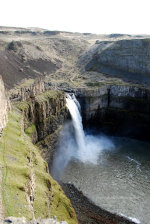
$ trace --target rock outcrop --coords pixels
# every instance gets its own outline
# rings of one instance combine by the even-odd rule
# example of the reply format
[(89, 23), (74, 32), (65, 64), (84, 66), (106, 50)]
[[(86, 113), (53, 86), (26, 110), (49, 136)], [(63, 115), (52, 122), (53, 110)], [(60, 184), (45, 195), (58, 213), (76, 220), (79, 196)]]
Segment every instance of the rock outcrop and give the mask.
[(33, 124), (35, 125), (37, 133), (37, 137), (36, 142), (40, 141), (47, 137), (49, 135), (53, 133), (58, 127), (58, 126), (63, 124), (64, 120), (68, 113), (66, 107), (65, 95), (63, 92), (57, 91), (53, 91), (53, 90), (44, 93), (38, 96), (33, 99), (28, 100), (30, 101), (21, 102), (19, 105), (22, 110), (24, 114), (25, 122), (25, 129), (27, 129)]
[(128, 136), (140, 139), (149, 141), (150, 125), (150, 119), (149, 115), (150, 111), (150, 90), (145, 88), (141, 88), (137, 86), (132, 85), (132, 86), (126, 85), (128, 86), (122, 85), (105, 85), (100, 88), (95, 89), (91, 90), (85, 90), (81, 89), (77, 91), (78, 97), (82, 106), (83, 122), (86, 127), (90, 126), (94, 128), (101, 128), (101, 130), (107, 133), (114, 135), (121, 135)]
[(99, 57), (98, 62), (111, 67), (128, 72), (135, 73), (145, 74), (150, 73), (150, 64), (149, 60), (150, 54), (150, 39), (134, 39), (130, 40), (122, 40), (115, 42), (111, 42), (99, 43), (98, 52), (97, 52)]
[[(127, 79), (133, 80), (140, 83), (141, 82), (145, 83), (149, 85), (150, 83), (150, 59), (149, 61), (150, 55), (150, 39), (133, 39), (131, 40), (108, 41), (97, 41), (95, 45), (92, 47), (93, 51), (91, 50), (84, 55), (81, 57), (81, 61), (86, 61), (85, 69), (89, 71), (95, 71), (114, 76), (118, 75), (122, 76), (123, 79)], [(88, 60), (85, 59), (87, 58)]]
[(38, 143), (38, 145), (42, 150), (44, 157), (48, 163), (51, 168), (54, 153), (58, 138), (61, 127), (68, 116), (68, 111), (66, 107), (66, 104), (65, 93), (58, 91), (50, 90), (34, 97), (31, 97), (26, 101), (17, 102), (17, 104), (18, 108), (22, 110), (24, 118), (24, 129), (27, 134), (29, 134), (32, 139), (33, 143)]
[(10, 103), (8, 99), (8, 94), (5, 89), (3, 81), (1, 75), (0, 77), (0, 133), (1, 133), (4, 127), (5, 127), (8, 120), (8, 113), (10, 109)]
[[(3, 132), (2, 138), (0, 140), (0, 170), (2, 174), (3, 179), (2, 179), (0, 199), (2, 198), (2, 200), (5, 211), (4, 215), (2, 215), (1, 199), (0, 202), (0, 220), (4, 220), (3, 219), (8, 216), (21, 217), (26, 217), (27, 220), (42, 218), (50, 218), (56, 216), (59, 221), (63, 221), (65, 220), (70, 224), (76, 224), (77, 222), (76, 216), (73, 208), (69, 199), (65, 195), (59, 184), (51, 177), (49, 173), (48, 166), (44, 159), (42, 158), (40, 150), (32, 143), (28, 135), (32, 132), (26, 130), (24, 131), (24, 123), (26, 120), (20, 110), (18, 110), (19, 106), (16, 103), (13, 107), (9, 115), (9, 119), (7, 124)], [(10, 220), (9, 223), (18, 223), (13, 221)], [(40, 224), (43, 222), (39, 220)]]
[(34, 97), (44, 92), (45, 90), (46, 92), (45, 84), (44, 86), (44, 81), (40, 78), (34, 80), (33, 84), (32, 84), (27, 87), (22, 87), (18, 89), (12, 91), (10, 95), (10, 100), (18, 100), (23, 101), (27, 100), (31, 98), (36, 98)]

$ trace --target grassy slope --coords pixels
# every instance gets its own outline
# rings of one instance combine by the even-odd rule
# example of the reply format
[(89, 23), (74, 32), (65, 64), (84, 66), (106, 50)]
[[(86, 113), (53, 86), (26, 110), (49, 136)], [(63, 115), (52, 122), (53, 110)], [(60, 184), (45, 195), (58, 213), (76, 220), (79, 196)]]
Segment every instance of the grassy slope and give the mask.
[(6, 211), (7, 216), (16, 216), (20, 217), (23, 216), (28, 219), (32, 219), (32, 215), (27, 202), (26, 197), (26, 193), (25, 189), (30, 179), (30, 167), (29, 165), (30, 151), (32, 151), (33, 159), (33, 167), (35, 174), (35, 197), (33, 205), (35, 217), (42, 217), (42, 218), (51, 216), (56, 215), (59, 221), (64, 220), (71, 224), (77, 223), (75, 213), (68, 198), (65, 195), (61, 188), (56, 181), (55, 182), (47, 172), (47, 166), (46, 162), (42, 158), (40, 152), (37, 147), (33, 145), (30, 138), (22, 131), (21, 126), (21, 114), (19, 110), (14, 109), (9, 115), (9, 121), (3, 133), (3, 136), (0, 141), (0, 162), (2, 166), (3, 179), (2, 184), (2, 188), (3, 200)]

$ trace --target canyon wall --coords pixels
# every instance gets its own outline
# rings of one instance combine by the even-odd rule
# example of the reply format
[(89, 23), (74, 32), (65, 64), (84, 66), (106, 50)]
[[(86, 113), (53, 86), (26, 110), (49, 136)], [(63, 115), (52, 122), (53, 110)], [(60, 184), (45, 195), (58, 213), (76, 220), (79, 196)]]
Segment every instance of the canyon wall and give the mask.
[(10, 103), (8, 99), (8, 94), (5, 89), (3, 81), (1, 75), (0, 77), (0, 133), (1, 133), (4, 127), (5, 127), (8, 120), (8, 113), (10, 109)]
[[(52, 217), (56, 216), (58, 221), (62, 221), (66, 220), (67, 224), (78, 224), (74, 210), (69, 199), (65, 195), (59, 184), (50, 176), (47, 163), (45, 161), (42, 157), (39, 148), (34, 145), (31, 141), (30, 137), (24, 132), (24, 120), (26, 123), (26, 119), (23, 116), (22, 112), (18, 109), (19, 105), (14, 104), (10, 113), (9, 114), (9, 120), (6, 126), (0, 139), (0, 169), (2, 176), (1, 189), (0, 194), (0, 198), (2, 198), (1, 208), (5, 207), (4, 208), (4, 214), (0, 209), (0, 220), (4, 219), (4, 218), (9, 216), (20, 217), (24, 217), (28, 220), (41, 218), (43, 219)], [(8, 222), (15, 223), (15, 218), (11, 218)], [(49, 218), (47, 221), (45, 219), (42, 223), (50, 222)], [(22, 223), (20, 218), (16, 223)], [(32, 134), (31, 130), (28, 130), (28, 134)]]
[(24, 122), (24, 129), (27, 134), (32, 138), (33, 143), (37, 143), (42, 152), (44, 157), (48, 163), (50, 168), (52, 164), (54, 154), (59, 134), (59, 132), (65, 120), (67, 119), (68, 115), (68, 111), (66, 107), (66, 104), (65, 93), (59, 91), (50, 90), (36, 96), (33, 98), (29, 98), (28, 100), (19, 102), (16, 103), (17, 107), (23, 112)]
[(148, 89), (132, 85), (133, 86), (123, 85), (105, 85), (100, 88), (93, 90), (89, 90), (79, 89), (76, 93), (80, 102), (82, 106), (83, 123), (86, 128), (90, 127), (90, 129), (100, 129), (104, 132), (108, 134), (117, 135), (127, 136), (149, 141), (150, 125), (150, 119), (149, 115), (150, 111), (150, 90)]
[[(3, 82), (0, 83), (1, 91), (0, 99), (2, 115), (3, 127), (6, 126), (0, 139), (0, 145), (1, 151), (0, 156), (1, 170), (4, 184), (1, 187), (1, 191), (0, 193), (3, 198), (2, 204), (5, 209), (5, 213), (3, 217), (0, 211), (0, 219), (3, 219), (8, 216), (14, 216), (3, 221), (15, 223), (23, 220), (20, 218), (16, 219), (15, 217), (25, 217), (27, 221), (39, 217), (47, 219), (41, 221), (41, 218), (38, 222), (46, 223), (50, 222), (61, 223), (49, 217), (56, 217), (62, 223), (75, 224), (77, 223), (76, 215), (69, 199), (65, 195), (59, 184), (50, 176), (49, 169), (51, 166), (61, 126), (68, 115), (68, 112), (66, 108), (65, 94), (63, 92), (51, 90), (45, 91), (44, 83), (41, 79), (37, 79), (30, 87), (26, 87), (19, 89), (16, 95), (11, 94), (12, 104), (12, 109), (9, 114), (9, 118), (8, 120), (9, 102), (4, 87)], [(39, 148), (34, 145), (33, 143), (38, 143)], [(42, 153), (45, 160), (41, 156)], [(7, 176), (4, 175), (7, 171)]]
[(36, 79), (35, 80), (32, 84), (31, 84), (26, 87), (26, 86), (16, 89), (14, 89), (11, 91), (10, 92), (10, 100), (17, 100), (24, 101), (30, 98), (33, 98), (38, 95), (44, 92), (45, 90), (46, 92), (45, 84), (44, 86), (44, 81), (40, 78)]
[(148, 74), (149, 74), (150, 70), (150, 64), (149, 60), (150, 54), (150, 39), (133, 39), (131, 40), (107, 41), (98, 41), (96, 42), (96, 46), (97, 46), (93, 54), (92, 60), (89, 61), (86, 68), (92, 70), (101, 70), (103, 66), (106, 66), (118, 70), (131, 73)]

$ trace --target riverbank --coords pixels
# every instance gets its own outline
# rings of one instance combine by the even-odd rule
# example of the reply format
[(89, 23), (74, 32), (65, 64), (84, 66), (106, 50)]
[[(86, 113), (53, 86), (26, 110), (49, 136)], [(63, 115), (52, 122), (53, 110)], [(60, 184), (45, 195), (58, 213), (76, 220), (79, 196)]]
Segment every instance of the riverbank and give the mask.
[(75, 210), (79, 224), (98, 224), (102, 223), (109, 224), (136, 224), (130, 220), (127, 219), (116, 214), (113, 214), (97, 206), (91, 201), (86, 197), (84, 196), (82, 192), (77, 189), (73, 184), (65, 184), (61, 183), (61, 185), (64, 191), (67, 196), (71, 201), (72, 205)]

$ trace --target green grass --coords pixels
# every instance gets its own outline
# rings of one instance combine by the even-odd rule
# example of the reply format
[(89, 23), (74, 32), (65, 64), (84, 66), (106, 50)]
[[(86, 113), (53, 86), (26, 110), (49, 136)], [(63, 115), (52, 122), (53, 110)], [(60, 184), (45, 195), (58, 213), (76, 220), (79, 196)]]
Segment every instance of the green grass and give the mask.
[(77, 223), (76, 217), (73, 209), (71, 205), (70, 201), (65, 195), (59, 184), (51, 178), (53, 197), (53, 201), (51, 209), (51, 213), (52, 217), (55, 214), (59, 221), (60, 220), (67, 220), (69, 224), (73, 224)]
[(27, 87), (28, 87), (34, 84), (35, 80), (33, 79), (24, 79), (20, 85), (19, 86), (20, 88)]
[(114, 79), (114, 80), (107, 78), (107, 79), (103, 81), (89, 82), (85, 82), (85, 83), (87, 87), (87, 88), (96, 89), (100, 88), (104, 86), (112, 85), (121, 86), (134, 87), (132, 88), (136, 87), (140, 89), (142, 89), (149, 90), (150, 88), (150, 87), (145, 87), (140, 84), (138, 84), (130, 82), (126, 82), (122, 80)]
[(26, 129), (25, 128), (25, 133), (31, 137), (32, 137), (32, 136), (36, 130), (36, 128), (34, 124), (30, 124), (32, 125), (30, 126)]
[(63, 94), (61, 93), (63, 92), (56, 90), (58, 91), (52, 90), (45, 92), (37, 96), (36, 95), (35, 101), (39, 103), (49, 100), (51, 97), (51, 99), (55, 99)]
[(72, 207), (70, 202), (65, 195), (58, 183), (54, 181), (47, 171), (47, 164), (42, 158), (39, 150), (36, 146), (32, 144), (31, 139), (27, 134), (31, 134), (34, 129), (34, 124), (26, 130), (26, 134), (21, 128), (21, 121), (22, 115), (19, 110), (14, 108), (9, 115), (9, 120), (7, 125), (3, 132), (3, 136), (0, 140), (0, 163), (2, 167), (2, 172), (3, 176), (2, 183), (2, 191), (3, 201), (6, 212), (6, 216), (26, 217), (27, 219), (31, 219), (32, 215), (27, 202), (26, 197), (26, 192), (25, 190), (27, 185), (30, 180), (30, 170), (29, 161), (32, 150), (33, 163), (33, 167), (35, 175), (35, 197), (33, 205), (35, 217), (37, 218), (39, 217), (44, 218), (56, 215), (59, 221), (66, 220), (70, 224), (78, 223), (77, 222), (74, 210)]
[(89, 87), (102, 87), (104, 84), (101, 82), (89, 82), (85, 84)]
[(15, 106), (20, 110), (23, 111), (27, 109), (28, 109), (29, 106), (32, 105), (30, 101), (23, 101), (19, 102), (15, 102)]
[(9, 216), (13, 215), (14, 216), (26, 216), (29, 220), (31, 217), (30, 211), (28, 211), (28, 206), (26, 200), (26, 195), (25, 190), (19, 190), (21, 189), (25, 189), (26, 183), (28, 179), (30, 172), (29, 168), (28, 167), (28, 161), (27, 157), (29, 156), (29, 150), (28, 150), (21, 133), (20, 120), (21, 116), (17, 113), (10, 112), (9, 117), (9, 121), (3, 133), (3, 137), (0, 141), (0, 162), (2, 163), (3, 167), (3, 171), (2, 189), (3, 199), (6, 210), (7, 215)]

